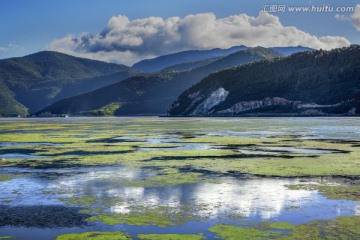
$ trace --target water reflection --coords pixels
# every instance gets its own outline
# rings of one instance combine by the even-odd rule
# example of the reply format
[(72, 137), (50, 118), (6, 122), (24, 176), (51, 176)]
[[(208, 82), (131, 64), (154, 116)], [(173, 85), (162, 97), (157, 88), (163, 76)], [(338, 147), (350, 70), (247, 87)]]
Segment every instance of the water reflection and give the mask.
[(232, 177), (219, 177), (220, 183), (213, 183), (203, 182), (192, 184), (162, 187), (130, 187), (123, 185), (126, 180), (137, 180), (155, 176), (156, 172), (137, 168), (120, 168), (111, 170), (107, 168), (100, 168), (84, 168), (80, 171), (72, 170), (61, 170), (64, 175), (58, 175), (54, 178), (42, 178), (39, 170), (30, 175), (16, 178), (6, 182), (0, 182), (1, 200), (11, 200), (8, 205), (47, 205), (64, 204), (57, 198), (62, 197), (97, 196), (102, 197), (114, 197), (124, 200), (110, 207), (109, 211), (120, 213), (128, 213), (132, 206), (152, 207), (161, 206), (170, 206), (179, 208), (184, 205), (202, 206), (194, 210), (198, 216), (214, 219), (226, 218), (228, 214), (245, 216), (250, 220), (284, 219), (294, 223), (307, 221), (322, 218), (330, 218), (342, 215), (360, 214), (360, 204), (352, 201), (326, 199), (315, 191), (295, 190), (288, 190), (285, 185), (303, 183), (304, 180), (296, 179), (277, 179), (257, 178), (239, 179)]
[[(210, 226), (220, 222), (230, 221), (227, 214), (246, 216), (245, 221), (259, 221), (268, 220), (285, 221), (297, 224), (319, 219), (329, 219), (339, 216), (360, 215), (360, 203), (346, 200), (329, 200), (315, 191), (295, 190), (288, 190), (285, 185), (312, 182), (308, 179), (245, 178), (225, 177), (218, 177), (219, 183), (202, 182), (193, 184), (162, 187), (134, 187), (126, 186), (126, 182), (145, 179), (156, 175), (155, 171), (134, 167), (110, 166), (106, 167), (91, 167), (51, 169), (11, 168), (1, 168), (1, 174), (17, 174), (16, 179), (0, 182), (0, 204), (6, 208), (19, 206), (19, 211), (28, 208), (37, 212), (39, 206), (52, 210), (52, 206), (66, 206), (59, 198), (66, 197), (96, 196), (101, 198), (110, 197), (122, 199), (108, 209), (112, 212), (125, 214), (133, 210), (133, 206), (149, 207), (168, 206), (179, 208), (186, 205), (201, 206), (192, 210), (196, 215), (206, 217), (205, 222), (192, 222), (182, 226), (175, 226), (163, 229), (148, 227), (146, 231), (156, 233), (174, 232), (184, 233), (206, 231)], [(141, 145), (159, 147), (155, 144), (174, 145), (168, 148), (141, 148), (137, 150), (193, 150), (210, 149), (215, 147), (202, 143), (187, 143), (184, 138), (214, 135), (237, 137), (254, 137), (258, 138), (277, 137), (284, 135), (304, 139), (328, 139), (357, 140), (360, 133), (360, 121), (356, 118), (339, 118), (335, 119), (319, 118), (295, 118), (257, 119), (243, 118), (239, 119), (231, 118), (213, 118), (209, 119), (185, 119), (188, 127), (184, 126), (183, 133), (166, 132), (169, 130), (152, 130), (143, 135), (139, 127), (133, 132), (142, 134), (131, 136), (131, 133), (114, 139), (118, 141), (141, 142)], [(271, 147), (257, 148), (249, 146), (237, 149), (245, 154), (271, 154), (283, 152), (320, 154), (334, 152), (331, 150), (303, 149), (284, 147)], [(132, 118), (123, 119), (89, 120), (93, 124), (112, 123), (111, 127), (115, 128), (124, 125), (130, 125), (137, 121)], [(111, 230), (138, 233), (140, 227), (124, 225)], [(34, 143), (17, 143), (0, 143), (0, 147), (11, 147), (31, 145)], [(50, 119), (58, 123), (76, 123), (85, 119)], [(108, 230), (110, 226), (96, 225), (93, 230)], [(162, 120), (161, 124), (180, 120), (168, 118)], [(33, 235), (46, 234), (41, 230), (37, 229)], [(1, 155), (7, 159), (15, 155)], [(40, 157), (32, 155), (23, 155), (22, 157)], [(6, 233), (13, 233), (17, 230), (11, 229)], [(34, 229), (27, 229), (26, 236)], [(52, 145), (49, 143), (35, 143), (37, 144)], [(220, 124), (217, 129), (214, 124)]]

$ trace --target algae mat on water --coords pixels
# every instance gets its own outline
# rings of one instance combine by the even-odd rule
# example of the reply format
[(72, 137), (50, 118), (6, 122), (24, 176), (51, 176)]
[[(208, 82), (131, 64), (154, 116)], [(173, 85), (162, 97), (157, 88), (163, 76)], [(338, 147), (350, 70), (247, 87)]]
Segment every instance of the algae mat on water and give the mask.
[(62, 235), (57, 237), (56, 240), (88, 240), (86, 239), (95, 240), (127, 240), (131, 239), (127, 234), (119, 232), (84, 232), (86, 233), (74, 234), (68, 234)]
[[(232, 240), (264, 240), (268, 239), (291, 240), (314, 239), (337, 239), (341, 240), (356, 239), (360, 236), (360, 231), (359, 227), (360, 221), (360, 216), (354, 217), (338, 217), (333, 220), (314, 221), (306, 224), (294, 225), (284, 222), (266, 222), (252, 223), (245, 226), (236, 226), (225, 224), (219, 224), (209, 229), (209, 231), (217, 234), (215, 239)], [(100, 240), (105, 239), (112, 240), (131, 239), (128, 234), (117, 232), (85, 232), (87, 233), (75, 234), (67, 234), (56, 237), (56, 240), (74, 240), (89, 239)], [(195, 240), (208, 239), (202, 234), (140, 234), (132, 239), (157, 240)]]
[[(119, 164), (143, 166), (171, 167), (196, 172), (203, 171), (223, 173), (243, 173), (270, 176), (346, 176), (356, 177), (360, 176), (360, 142), (353, 140), (332, 139), (333, 135), (324, 138), (322, 134), (326, 133), (326, 129), (314, 133), (312, 129), (322, 124), (321, 119), (314, 120), (313, 124), (291, 119), (287, 120), (259, 119), (187, 119), (133, 118), (112, 118), (86, 119), (81, 120), (73, 119), (30, 120), (12, 121), (2, 120), (0, 127), (1, 142), (19, 144), (12, 146), (1, 146), (1, 154), (22, 154), (26, 153), (32, 158), (16, 157), (7, 157), (2, 159), (0, 166), (58, 167)], [(329, 129), (333, 130), (335, 123), (342, 125), (340, 121), (328, 121)], [(150, 151), (143, 151), (138, 149), (150, 148), (152, 144), (155, 148)], [(185, 146), (178, 149), (169, 147), (169, 143), (175, 146)], [(21, 145), (21, 143), (38, 143), (38, 145)], [(188, 181), (181, 177), (178, 182)], [(199, 145), (205, 144), (206, 148), (202, 149)], [(311, 130), (307, 134), (306, 127)], [(160, 178), (154, 182), (162, 182)], [(161, 139), (154, 143), (154, 139)]]
[[(0, 120), (0, 184), (20, 187), (12, 189), (1, 200), (3, 204), (16, 205), (19, 200), (28, 204), (27, 198), (39, 201), (39, 205), (56, 203), (66, 208), (74, 208), (86, 217), (86, 224), (95, 227), (84, 233), (76, 233), (59, 236), (58, 239), (159, 239), (211, 239), (215, 237), (226, 239), (299, 239), (304, 236), (314, 239), (355, 239), (360, 237), (358, 230), (359, 222), (356, 211), (359, 198), (360, 158), (360, 144), (356, 134), (360, 126), (356, 119), (329, 119), (321, 118), (301, 119), (287, 118), (275, 119), (227, 118), (195, 119), (150, 118), (105, 118)], [(331, 219), (339, 214), (331, 212), (328, 216), (326, 209), (318, 215), (306, 220), (313, 196), (331, 206), (333, 211), (337, 206), (347, 205), (341, 213), (344, 217), (321, 221), (316, 219)], [(299, 181), (288, 182), (289, 187), (277, 187), (279, 182), (273, 183), (272, 188), (265, 184), (248, 182), (250, 191), (238, 187), (245, 184), (245, 180), (254, 179), (281, 181), (294, 178), (272, 178), (276, 177), (301, 177)], [(270, 205), (248, 206), (246, 202), (254, 202), (271, 194), (281, 195), (274, 210)], [(283, 212), (305, 216), (299, 225), (296, 221), (276, 222), (278, 214)], [(269, 213), (269, 222), (250, 215), (251, 211)], [(187, 229), (193, 221), (203, 227), (199, 232)], [(162, 229), (151, 234), (140, 232), (144, 228)], [(242, 204), (237, 207), (224, 201), (226, 197)], [(27, 191), (23, 188), (32, 184), (33, 188)], [(208, 219), (214, 211), (216, 218)], [(324, 179), (332, 180), (328, 184)], [(300, 197), (292, 199), (290, 195)], [(211, 191), (220, 193), (212, 195)], [(260, 190), (263, 196), (257, 195)], [(11, 232), (3, 234), (11, 236)]]
[[(61, 235), (56, 238), (56, 240), (88, 240), (86, 239), (95, 240), (129, 240), (131, 239), (127, 234), (119, 232), (85, 232), (87, 233), (73, 234), (69, 234)], [(136, 238), (136, 239), (143, 240), (200, 240), (204, 239), (202, 235), (203, 234), (139, 234)]]
[(333, 220), (314, 221), (306, 224), (302, 224), (295, 226), (285, 222), (267, 223), (269, 222), (254, 223), (247, 226), (234, 226), (226, 224), (220, 224), (208, 229), (212, 232), (217, 233), (217, 237), (221, 239), (228, 240), (251, 239), (257, 240), (264, 239), (302, 240), (303, 239), (337, 239), (341, 240), (350, 239), (358, 239), (360, 235), (360, 230), (359, 226), (360, 222), (360, 216), (353, 216), (351, 217), (338, 217)]

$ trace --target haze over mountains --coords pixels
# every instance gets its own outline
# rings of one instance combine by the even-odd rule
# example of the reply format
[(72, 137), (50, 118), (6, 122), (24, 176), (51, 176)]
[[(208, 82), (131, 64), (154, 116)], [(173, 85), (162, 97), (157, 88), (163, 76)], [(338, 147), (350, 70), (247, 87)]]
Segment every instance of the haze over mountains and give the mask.
[(285, 113), (303, 114), (308, 113), (319, 114), (357, 112), (357, 100), (359, 64), (356, 59), (359, 55), (358, 46), (335, 50), (331, 52), (317, 51), (304, 47), (258, 48), (248, 48), (243, 45), (227, 49), (217, 49), (201, 51), (187, 51), (163, 56), (153, 59), (141, 61), (131, 67), (79, 58), (55, 52), (44, 51), (24, 57), (0, 60), (0, 116), (11, 116), (35, 114), (39, 115), (43, 113), (98, 116), (107, 115), (162, 115), (167, 113), (172, 105), (170, 112), (173, 115), (236, 115), (261, 112), (280, 114)]
[[(150, 59), (143, 60), (133, 65), (132, 67), (139, 70), (143, 72), (154, 72), (169, 68), (169, 67), (181, 64), (194, 64), (205, 61), (222, 57), (227, 56), (234, 53), (239, 51), (249, 49), (245, 46), (236, 46), (228, 49), (223, 49), (201, 50), (187, 51), (166, 55)], [(293, 53), (304, 51), (309, 51), (314, 49), (305, 47), (299, 46), (297, 47), (275, 47), (270, 49), (275, 51), (286, 56), (290, 55)]]
[(162, 56), (151, 59), (146, 59), (134, 64), (132, 67), (139, 70), (143, 72), (153, 72), (160, 71), (168, 67), (179, 64), (187, 63), (204, 60), (212, 58), (227, 56), (228, 55), (248, 48), (244, 46), (237, 46), (227, 49), (223, 49), (201, 50), (185, 51), (177, 53)]
[(181, 72), (170, 72), (166, 71), (148, 74), (143, 74), (109, 86), (84, 94), (75, 97), (62, 100), (57, 102), (42, 110), (42, 112), (49, 112), (57, 114), (67, 113), (68, 114), (93, 114), (100, 111), (107, 106), (115, 103), (122, 106), (114, 111), (114, 115), (154, 115), (165, 114), (174, 100), (184, 91), (211, 73), (227, 68), (259, 60), (277, 57), (281, 57), (282, 55), (270, 49), (262, 48), (258, 47), (239, 51), (217, 60), (207, 65), (187, 71)]

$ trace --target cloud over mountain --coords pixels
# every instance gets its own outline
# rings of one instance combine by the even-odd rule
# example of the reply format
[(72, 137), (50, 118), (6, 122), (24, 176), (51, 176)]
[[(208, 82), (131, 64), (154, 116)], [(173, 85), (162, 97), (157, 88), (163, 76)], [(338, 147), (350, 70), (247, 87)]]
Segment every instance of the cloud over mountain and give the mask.
[(237, 45), (273, 47), (278, 46), (295, 46), (300, 45), (317, 49), (329, 49), (351, 45), (347, 38), (336, 36), (327, 36), (317, 37), (291, 26), (283, 26), (278, 17), (267, 13), (261, 13), (256, 17), (243, 14), (218, 19), (213, 13), (202, 13), (204, 14), (188, 15), (183, 18), (173, 17), (166, 19), (159, 17), (152, 17), (140, 19), (130, 20), (125, 16), (115, 16), (111, 18), (103, 31), (98, 34), (83, 33), (77, 36), (71, 35), (53, 41), (46, 47), (49, 49), (84, 57), (120, 63), (130, 64), (142, 59), (185, 50), (196, 49), (226, 48)]
[(355, 28), (359, 31), (360, 31), (360, 5), (357, 5), (355, 8), (355, 10), (352, 16), (351, 17), (352, 22)]

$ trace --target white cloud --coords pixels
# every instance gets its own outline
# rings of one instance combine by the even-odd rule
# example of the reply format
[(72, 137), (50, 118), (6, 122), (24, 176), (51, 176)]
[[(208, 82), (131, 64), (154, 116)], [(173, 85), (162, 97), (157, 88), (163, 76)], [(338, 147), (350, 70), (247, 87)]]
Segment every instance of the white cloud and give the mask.
[(360, 5), (356, 5), (354, 9), (354, 13), (351, 15), (344, 15), (336, 14), (335, 17), (337, 20), (346, 22), (350, 22), (357, 30), (358, 31), (360, 31)]
[(55, 40), (48, 45), (46, 49), (64, 52), (74, 55), (107, 61), (131, 64), (139, 60), (180, 51), (194, 49), (228, 48), (237, 45), (273, 47), (278, 46), (295, 46), (300, 45), (317, 49), (331, 49), (351, 45), (347, 38), (336, 36), (329, 36), (317, 37), (292, 26), (283, 26), (278, 17), (265, 13), (261, 13), (256, 17), (242, 14), (219, 19), (212, 13), (189, 15), (183, 18), (173, 17), (166, 19), (158, 17), (152, 17), (140, 19), (130, 20), (125, 16), (115, 16), (110, 19), (105, 29), (100, 33), (95, 35), (88, 33), (83, 33), (78, 36), (71, 35)]
[(346, 15), (336, 14), (335, 17), (337, 20), (347, 22), (347, 21), (351, 21), (351, 17), (348, 15)]
[(13, 50), (20, 49), (21, 47), (17, 45), (13, 44), (8, 44), (7, 46), (1, 47), (0, 48), (0, 52), (5, 52)]
[(357, 5), (355, 8), (355, 10), (352, 16), (351, 17), (352, 23), (357, 30), (358, 31), (360, 31), (360, 5)]

